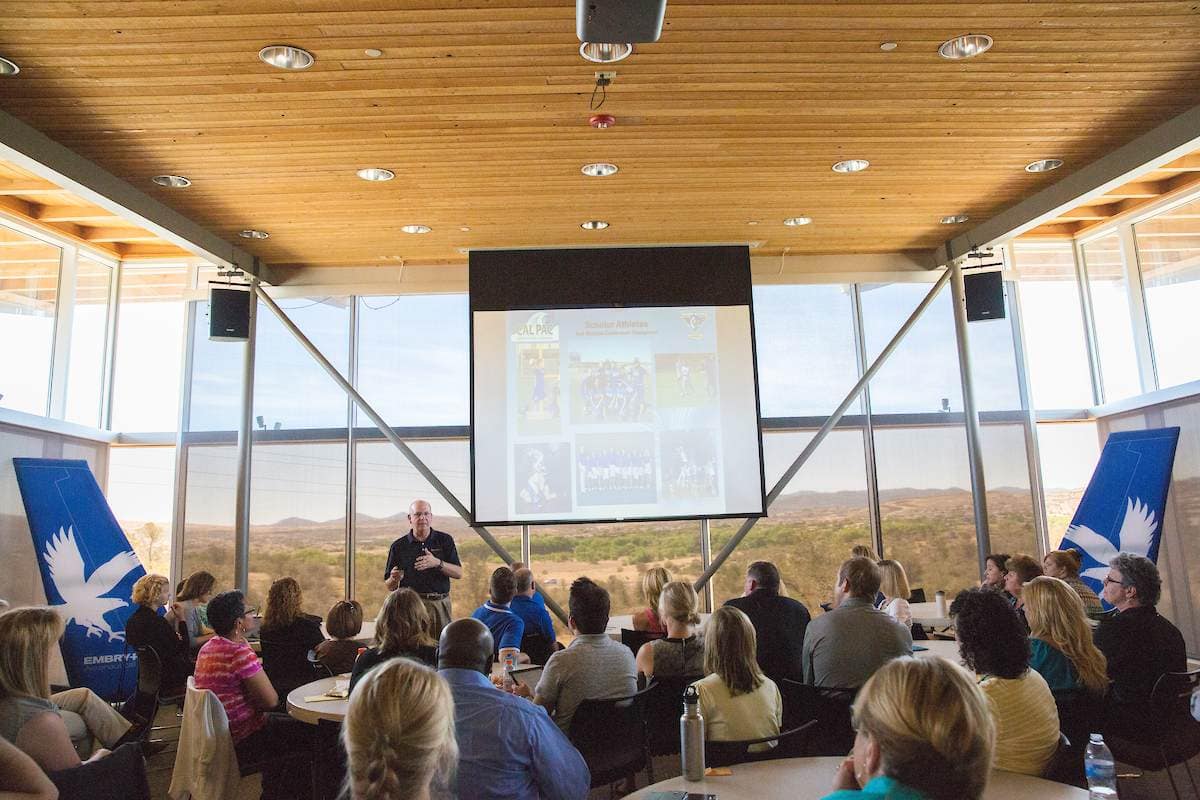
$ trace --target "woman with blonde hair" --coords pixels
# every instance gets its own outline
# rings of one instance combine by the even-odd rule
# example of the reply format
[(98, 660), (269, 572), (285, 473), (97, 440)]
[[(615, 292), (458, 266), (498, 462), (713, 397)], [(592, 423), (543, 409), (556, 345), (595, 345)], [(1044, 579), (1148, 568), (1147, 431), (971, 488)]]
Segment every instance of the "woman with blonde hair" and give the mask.
[(428, 611), (420, 596), (413, 590), (406, 587), (391, 592), (385, 599), (376, 618), (375, 645), (359, 655), (354, 665), (350, 685), (352, 691), (364, 675), (378, 665), (395, 658), (408, 658), (435, 668), (437, 664), (437, 644), (429, 634), (431, 619)]
[(1062, 580), (1074, 591), (1078, 594), (1083, 603), (1087, 616), (1095, 617), (1104, 612), (1100, 597), (1078, 576), (1082, 563), (1082, 555), (1073, 548), (1066, 550), (1049, 551), (1043, 560), (1043, 569), (1045, 575)]
[[(765, 737), (779, 733), (782, 721), (782, 698), (777, 685), (763, 674), (756, 659), (756, 633), (745, 612), (731, 606), (723, 606), (714, 612), (706, 628), (703, 665), (706, 677), (692, 684), (698, 689), (700, 710), (705, 720), (705, 738), (715, 741), (732, 741)], [(756, 749), (767, 749), (767, 745), (756, 745)]]
[(659, 617), (667, 626), (667, 638), (645, 642), (638, 651), (636, 661), (638, 670), (648, 679), (653, 676), (703, 676), (704, 634), (696, 630), (700, 620), (697, 595), (689, 583), (681, 581), (672, 581), (663, 588), (659, 601)]
[(1035, 578), (1024, 586), (1022, 595), (1030, 628), (1031, 667), (1042, 675), (1052, 690), (1082, 689), (1101, 696), (1107, 689), (1108, 683), (1106, 659), (1094, 644), (1091, 629), (1087, 623), (1082, 600), (1067, 582), (1057, 578), (1043, 576)]
[(823, 800), (860, 800), (892, 798), (914, 800), (980, 800), (988, 782), (994, 747), (995, 731), (986, 699), (964, 670), (943, 659), (902, 657), (884, 664), (862, 687), (852, 708), (856, 735), (853, 753), (844, 760), (833, 782), (834, 791)]
[(353, 800), (391, 800), (399, 798), (426, 800), (452, 796), (453, 775), (458, 756), (454, 724), (454, 703), (449, 687), (432, 668), (404, 659), (396, 659), (372, 670), (350, 696), (342, 737), (347, 755), (346, 794)]
[(893, 619), (907, 627), (911, 627), (912, 616), (907, 598), (912, 594), (904, 567), (896, 560), (883, 560), (878, 562), (881, 575), (880, 591), (884, 598), (879, 607)]
[[(57, 613), (49, 607), (23, 607), (0, 613), (0, 735), (31, 757), (44, 771), (49, 772), (79, 766), (81, 752), (91, 761), (105, 757), (130, 729), (130, 723), (86, 687), (73, 689), (51, 695), (49, 680), (49, 664), (52, 648), (63, 633), (64, 625)], [(103, 747), (92, 752), (93, 739)]]
[(662, 567), (652, 567), (643, 574), (642, 583), (642, 590), (647, 607), (635, 613), (632, 618), (632, 623), (634, 630), (650, 633), (667, 635), (667, 627), (658, 614), (660, 596), (664, 587), (673, 580), (669, 571)]
[(168, 607), (164, 617), (158, 614), (158, 608), (168, 605), (170, 582), (166, 577), (158, 574), (147, 574), (138, 579), (133, 586), (131, 599), (138, 607), (125, 623), (126, 643), (132, 648), (146, 647), (152, 650), (159, 660), (161, 668), (161, 682), (160, 695), (176, 696), (185, 693), (187, 677), (192, 674), (193, 666), (189, 656), (188, 643), (179, 635), (175, 604)]
[(294, 578), (284, 577), (273, 582), (269, 589), (260, 632), (261, 652), (264, 670), (280, 698), (285, 698), (292, 690), (317, 678), (310, 655), (314, 648), (325, 640), (319, 618), (302, 612), (303, 597), (300, 586)]

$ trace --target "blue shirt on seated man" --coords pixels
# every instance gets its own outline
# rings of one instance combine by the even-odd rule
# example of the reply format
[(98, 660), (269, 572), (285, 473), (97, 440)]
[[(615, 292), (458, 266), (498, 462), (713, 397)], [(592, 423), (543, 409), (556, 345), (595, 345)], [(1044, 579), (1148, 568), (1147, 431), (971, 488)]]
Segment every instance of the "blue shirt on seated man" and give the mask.
[(450, 687), (455, 707), (455, 727), (459, 750), (456, 795), (460, 800), (507, 800), (511, 798), (540, 798), (544, 800), (581, 800), (589, 795), (590, 773), (583, 758), (541, 706), (495, 688), (487, 676), (491, 667), (494, 642), (488, 628), (475, 618), (452, 621), (443, 631), (439, 647), (439, 673)]
[(491, 574), (489, 589), (490, 599), (482, 606), (473, 612), (472, 617), (486, 625), (492, 636), (496, 651), (512, 648), (519, 651), (525, 630), (525, 622), (509, 607), (515, 593), (515, 580), (513, 571), (507, 567), (499, 567)]
[(510, 604), (510, 609), (523, 620), (526, 635), (536, 632), (540, 634), (549, 642), (555, 641), (556, 633), (551, 617), (546, 609), (544, 600), (534, 586), (533, 572), (528, 567), (520, 567), (514, 571), (515, 587), (515, 594)]

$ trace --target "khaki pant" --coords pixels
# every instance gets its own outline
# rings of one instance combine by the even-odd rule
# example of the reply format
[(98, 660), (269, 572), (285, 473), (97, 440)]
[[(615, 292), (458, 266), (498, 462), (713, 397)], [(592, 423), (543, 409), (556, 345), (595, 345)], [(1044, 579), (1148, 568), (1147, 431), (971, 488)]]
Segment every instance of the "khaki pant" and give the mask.
[(131, 728), (132, 724), (88, 688), (75, 688), (54, 694), (50, 698), (58, 707), (74, 746), (82, 760), (90, 757), (98, 742), (100, 746), (110, 749)]
[(451, 601), (449, 595), (437, 600), (421, 598), (430, 616), (430, 634), (435, 641), (439, 639), (442, 631), (451, 621)]

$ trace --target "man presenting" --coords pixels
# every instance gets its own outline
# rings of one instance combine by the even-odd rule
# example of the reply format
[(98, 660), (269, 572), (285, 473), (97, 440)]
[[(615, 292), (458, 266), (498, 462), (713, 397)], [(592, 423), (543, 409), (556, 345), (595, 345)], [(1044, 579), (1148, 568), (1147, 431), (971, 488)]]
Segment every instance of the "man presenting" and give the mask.
[(402, 587), (412, 589), (420, 595), (430, 615), (432, 628), (430, 634), (436, 638), (451, 619), (450, 578), (461, 579), (463, 572), (454, 541), (450, 535), (432, 528), (433, 516), (429, 502), (418, 499), (409, 506), (408, 519), (411, 526), (408, 534), (394, 541), (389, 550), (384, 579), (389, 592)]

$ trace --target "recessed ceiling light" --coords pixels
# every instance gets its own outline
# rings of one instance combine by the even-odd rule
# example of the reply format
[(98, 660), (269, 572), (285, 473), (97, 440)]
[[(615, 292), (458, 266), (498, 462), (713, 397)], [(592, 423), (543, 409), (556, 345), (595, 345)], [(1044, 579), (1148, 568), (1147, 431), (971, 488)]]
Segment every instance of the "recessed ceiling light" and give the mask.
[(269, 45), (260, 50), (258, 56), (264, 63), (277, 68), (289, 70), (302, 70), (311, 67), (315, 61), (315, 57), (308, 51), (301, 48), (289, 45)]
[(363, 180), (375, 182), (380, 182), (392, 180), (395, 176), (394, 171), (384, 168), (373, 167), (360, 169), (356, 172), (357, 176)]
[(407, 234), (426, 234), (433, 230), (429, 226), (421, 224), (409, 224), (401, 227), (401, 231)]
[(248, 239), (263, 240), (269, 238), (269, 233), (265, 231), (253, 229), (246, 229), (239, 232), (240, 237)]
[(364, 54), (369, 57), (373, 58), (377, 58), (383, 55), (383, 51), (375, 48), (369, 48), (364, 50)]
[(969, 220), (969, 216), (962, 214), (952, 215), (944, 216), (940, 219), (940, 223), (948, 225), (964, 223)]
[(812, 223), (812, 218), (807, 216), (797, 216), (784, 219), (783, 224), (790, 227), (797, 227), (807, 225)]
[(464, 232), (468, 232), (472, 231), (470, 226), (467, 226), (463, 225), (465, 226), (460, 226), (460, 231)]
[(619, 169), (617, 165), (611, 163), (601, 162), (584, 164), (581, 170), (584, 175), (595, 177), (605, 177), (615, 174)]
[(579, 50), (580, 54), (585, 60), (595, 63), (612, 63), (620, 61), (626, 58), (632, 53), (633, 47), (632, 43), (604, 43), (582, 42)]
[(748, 225), (758, 225), (760, 221), (756, 220), (749, 220), (745, 223)]
[(1064, 162), (1060, 159), (1055, 158), (1038, 160), (1027, 164), (1024, 168), (1026, 172), (1035, 173), (1039, 173), (1051, 171), (1062, 166)]
[(6, 58), (0, 57), (0, 77), (6, 77), (13, 76), (19, 73), (20, 69), (16, 63)]
[(168, 188), (185, 188), (191, 185), (191, 180), (186, 177), (177, 175), (159, 175), (152, 178), (152, 182), (160, 186)]
[(869, 161), (862, 159), (850, 159), (837, 162), (831, 166), (833, 171), (844, 174), (860, 172), (868, 168), (870, 163)]
[(581, 223), (580, 227), (586, 230), (601, 230), (609, 227), (610, 223), (603, 220), (589, 220)]
[(879, 48), (880, 50), (886, 52), (891, 52), (897, 49), (898, 43), (891, 41), (880, 43)]
[(942, 43), (938, 48), (938, 52), (941, 57), (952, 60), (960, 60), (975, 57), (989, 50), (993, 44), (993, 38), (984, 34), (969, 34), (953, 38)]

